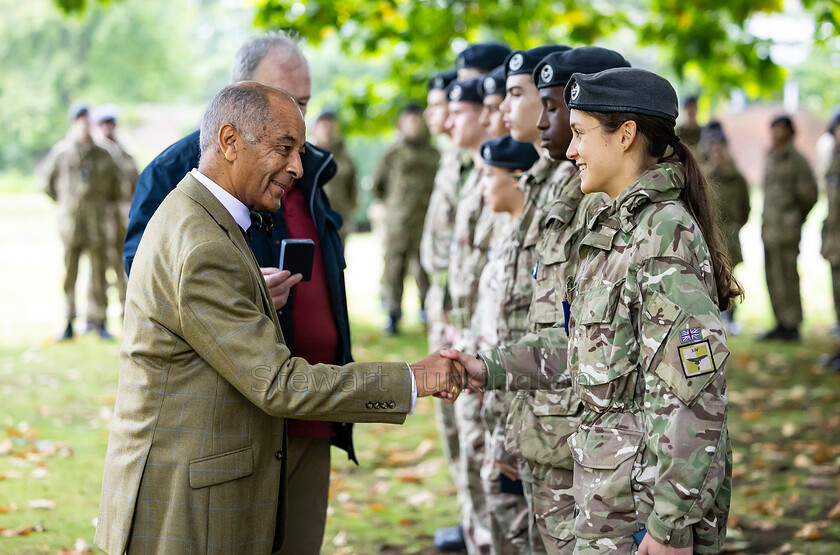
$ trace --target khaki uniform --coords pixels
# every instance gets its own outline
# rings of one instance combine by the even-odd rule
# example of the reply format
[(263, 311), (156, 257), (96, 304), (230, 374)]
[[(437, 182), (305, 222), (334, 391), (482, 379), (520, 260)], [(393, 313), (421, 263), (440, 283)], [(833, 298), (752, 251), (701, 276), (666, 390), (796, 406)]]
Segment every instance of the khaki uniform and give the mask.
[(681, 142), (689, 147), (696, 156), (700, 147), (701, 131), (701, 126), (694, 126), (680, 125), (675, 129), (675, 133), (679, 137)]
[[(451, 307), (448, 291), (448, 273), (455, 216), (461, 189), (473, 166), (473, 161), (469, 152), (450, 147), (441, 158), (424, 223), (420, 246), (420, 263), (431, 279), (424, 305), (427, 314), (428, 332), (428, 347), (430, 352), (452, 347), (446, 333), (448, 322), (447, 312)], [(459, 450), (454, 404), (435, 401), (437, 424), (450, 465), (450, 470), (456, 485), (461, 481), (458, 470)]]
[(45, 165), (45, 193), (58, 204), (59, 230), (65, 250), (65, 266), (66, 272), (64, 286), (67, 319), (72, 322), (76, 316), (75, 289), (80, 255), (86, 252), (90, 258), (92, 297), (93, 303), (88, 306), (88, 320), (97, 323), (105, 322), (107, 301), (103, 285), (108, 251), (107, 208), (119, 200), (121, 172), (111, 155), (92, 141), (77, 142), (67, 137), (53, 147)]
[(343, 220), (343, 225), (339, 231), (342, 244), (346, 244), (347, 235), (354, 230), (354, 214), (357, 204), (357, 194), (356, 171), (355, 166), (346, 151), (345, 144), (341, 138), (332, 143), (322, 146), (332, 154), (337, 166), (337, 172), (324, 188), (331, 208), (340, 214)]
[(733, 267), (743, 261), (739, 234), (740, 230), (747, 222), (750, 211), (749, 189), (746, 180), (730, 158), (726, 163), (718, 166), (709, 164), (707, 177), (716, 197), (719, 220), (722, 227), (728, 251)]
[[(572, 459), (565, 440), (578, 428), (581, 404), (571, 387), (571, 381), (566, 368), (567, 337), (565, 332), (563, 303), (567, 279), (575, 274), (578, 261), (578, 246), (586, 230), (585, 223), (588, 215), (603, 204), (602, 195), (582, 196), (578, 171), (570, 162), (553, 162), (543, 157), (523, 179), (527, 194), (526, 205), (533, 205), (535, 212), (525, 246), (535, 248), (537, 260), (533, 269), (533, 294), (529, 317), (529, 334), (518, 342), (481, 353), (492, 375), (501, 376), (501, 382), (493, 386), (518, 390), (507, 421), (506, 449), (525, 460), (520, 469), (524, 481), (528, 478), (533, 484), (525, 486), (532, 512), (533, 535), (540, 544), (539, 551), (553, 553), (571, 553), (575, 547), (572, 526), (574, 507), (572, 495)], [(530, 375), (543, 377), (533, 382)], [(552, 379), (556, 387), (548, 389)]]
[(770, 151), (766, 160), (764, 183), (764, 207), (762, 227), (762, 236), (764, 244), (766, 277), (772, 308), (778, 324), (790, 328), (798, 327), (802, 320), (802, 311), (797, 260), (802, 227), (809, 212), (816, 202), (818, 194), (815, 177), (808, 163), (792, 143)]
[(404, 279), (409, 270), (414, 274), (420, 296), (420, 305), (423, 305), (429, 285), (428, 277), (419, 262), (419, 251), (425, 215), (429, 205), (440, 157), (439, 152), (431, 145), (428, 135), (414, 141), (400, 140), (387, 151), (374, 174), (373, 191), (376, 197), (383, 200), (385, 208), (385, 267), (382, 280), (383, 301), (389, 314), (399, 316), (401, 312)]
[[(110, 269), (114, 269), (121, 306), (124, 307), (126, 294), (126, 277), (125, 270), (122, 260), (123, 245), (126, 235), (129, 211), (139, 176), (137, 165), (134, 159), (125, 149), (121, 143), (104, 138), (97, 144), (110, 153), (114, 160), (121, 170), (120, 193), (118, 201), (108, 207), (108, 214), (106, 222), (108, 251), (106, 272)], [(93, 300), (94, 290), (92, 283), (89, 289), (89, 302)], [(107, 290), (107, 280), (102, 286)]]
[[(481, 166), (476, 166), (471, 171), (462, 189), (455, 216), (455, 223), (451, 246), (448, 284), (452, 307), (448, 315), (455, 332), (454, 348), (469, 353), (476, 353), (476, 338), (471, 327), (471, 323), (478, 299), (478, 284), (481, 273), (487, 261), (489, 247), (497, 217), (484, 203), (479, 181)], [(482, 397), (476, 394), (460, 395), (454, 404), (459, 444), (459, 479), (462, 490), (460, 497), (465, 537), (470, 554), (486, 552), (490, 546), (489, 518), (480, 473), (484, 458), (485, 440), (481, 411)]]
[(581, 247), (578, 274), (566, 293), (571, 300), (569, 366), (576, 390), (586, 406), (580, 427), (568, 440), (574, 462), (574, 496), (578, 509), (574, 526), (578, 553), (636, 553), (632, 535), (643, 528), (657, 541), (678, 548), (693, 544), (694, 553), (719, 553), (725, 538), (731, 491), (731, 451), (726, 422), (727, 411), (725, 365), (729, 353), (716, 299), (716, 287), (710, 254), (698, 226), (679, 198), (684, 181), (681, 164), (663, 163), (648, 171), (595, 216)]
[(840, 322), (840, 145), (836, 145), (832, 157), (829, 168), (826, 174), (826, 192), (828, 204), (828, 214), (823, 224), (821, 253), (829, 262), (831, 267), (835, 310), (836, 316)]
[[(530, 274), (534, 259), (533, 249), (522, 248), (530, 223), (530, 214), (523, 211), (519, 218), (512, 219), (506, 214), (497, 214), (496, 230), (488, 255), (488, 260), (479, 280), (479, 297), (472, 323), (479, 350), (485, 350), (501, 344), (516, 341), (526, 333), (528, 313), (533, 287)], [(484, 396), (481, 413), (484, 429), (485, 446), (484, 459), (480, 474), (487, 505), (493, 553), (501, 555), (531, 553), (528, 536), (528, 508), (525, 498), (521, 495), (502, 491), (501, 474), (496, 461), (517, 467), (517, 459), (504, 450), (505, 424), (513, 394), (505, 391), (487, 391)]]

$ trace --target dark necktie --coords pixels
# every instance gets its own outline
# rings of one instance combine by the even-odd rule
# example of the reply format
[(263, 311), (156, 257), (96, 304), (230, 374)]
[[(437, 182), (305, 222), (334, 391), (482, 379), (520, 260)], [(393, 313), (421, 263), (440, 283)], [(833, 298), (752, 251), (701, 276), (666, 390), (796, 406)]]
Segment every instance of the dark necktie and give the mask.
[(252, 226), (254, 227), (259, 231), (267, 235), (271, 234), (273, 227), (273, 222), (270, 213), (251, 210), (250, 215)]

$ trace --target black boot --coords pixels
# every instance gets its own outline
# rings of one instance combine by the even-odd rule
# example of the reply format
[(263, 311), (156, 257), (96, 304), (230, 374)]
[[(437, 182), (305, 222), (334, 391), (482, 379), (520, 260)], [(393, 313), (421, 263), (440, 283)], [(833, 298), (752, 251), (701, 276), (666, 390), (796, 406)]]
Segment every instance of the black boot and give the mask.
[(73, 328), (72, 321), (68, 321), (68, 323), (63, 333), (58, 337), (58, 341), (65, 341), (72, 340), (74, 336), (74, 332)]
[(113, 340), (113, 336), (109, 333), (105, 325), (105, 322), (100, 322), (96, 327), (97, 332), (100, 338), (100, 339), (108, 341)]
[(384, 329), (386, 335), (390, 336), (394, 336), (399, 334), (399, 322), (402, 315), (393, 313), (389, 316)]

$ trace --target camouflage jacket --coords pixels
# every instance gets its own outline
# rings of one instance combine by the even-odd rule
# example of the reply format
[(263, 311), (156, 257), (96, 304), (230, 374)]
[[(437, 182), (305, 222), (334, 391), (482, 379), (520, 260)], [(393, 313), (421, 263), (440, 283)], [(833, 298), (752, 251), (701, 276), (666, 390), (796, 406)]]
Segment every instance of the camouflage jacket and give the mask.
[(473, 166), (473, 161), (468, 152), (453, 147), (444, 151), (434, 182), (434, 186), (426, 214), (420, 246), (420, 259), (423, 269), (431, 276), (448, 270), (449, 266), (454, 220), (461, 189)]
[(832, 157), (829, 168), (826, 174), (826, 192), (828, 204), (828, 214), (824, 222), (822, 232), (822, 245), (821, 250), (822, 254), (830, 263), (835, 265), (840, 264), (840, 145), (836, 145)]
[(401, 240), (409, 244), (418, 244), (422, 234), (424, 221), (433, 189), (440, 156), (429, 140), (428, 135), (415, 141), (400, 140), (387, 150), (375, 171), (373, 177), (373, 192), (376, 197), (383, 200), (385, 209), (385, 227), (387, 239), (392, 245)]
[(109, 205), (120, 200), (120, 189), (121, 171), (109, 152), (90, 141), (80, 143), (66, 137), (54, 146), (47, 159), (44, 169), (46, 194), (58, 203), (60, 235), (65, 244), (104, 244), (106, 239), (105, 222), (102, 211)]
[(773, 149), (768, 153), (765, 167), (764, 184), (764, 205), (762, 227), (762, 237), (765, 244), (799, 245), (801, 229), (809, 212), (817, 200), (818, 191), (815, 177), (806, 159), (795, 148), (791, 143), (781, 148)]
[(487, 261), (487, 256), (497, 216), (484, 204), (480, 182), (481, 165), (472, 169), (462, 189), (455, 216), (454, 230), (451, 243), (450, 260), (448, 275), (448, 288), (452, 305), (448, 319), (455, 329), (456, 337), (453, 348), (468, 352), (476, 352), (475, 339), (472, 332), (471, 323), (478, 299), (478, 284), (481, 273)]
[(719, 222), (722, 228), (731, 260), (733, 266), (743, 261), (739, 236), (740, 229), (746, 224), (750, 211), (750, 202), (748, 185), (744, 177), (738, 170), (731, 158), (724, 164), (718, 166), (710, 165), (708, 170), (707, 177), (716, 197), (717, 203)]
[(567, 294), (571, 301), (569, 369), (586, 409), (580, 429), (568, 439), (575, 462), (575, 499), (580, 508), (574, 527), (578, 539), (601, 539), (630, 546), (630, 536), (644, 526), (655, 540), (678, 548), (694, 543), (695, 552), (718, 552), (724, 539), (730, 496), (731, 454), (726, 423), (727, 407), (724, 367), (729, 353), (716, 300), (716, 288), (710, 255), (699, 228), (679, 198), (684, 185), (682, 165), (665, 162), (648, 171), (593, 218), (582, 244), (579, 271)]
[[(124, 147), (119, 141), (104, 138), (96, 143), (109, 152), (121, 171), (120, 190), (120, 204), (130, 206), (136, 187), (139, 176), (137, 165), (133, 157)], [(125, 215), (127, 218), (127, 210)]]
[(358, 194), (355, 165), (347, 153), (343, 139), (339, 139), (327, 145), (320, 145), (332, 154), (337, 167), (336, 175), (325, 185), (324, 190), (328, 198), (331, 208), (340, 214), (344, 220), (344, 225), (349, 226), (357, 205), (357, 194)]

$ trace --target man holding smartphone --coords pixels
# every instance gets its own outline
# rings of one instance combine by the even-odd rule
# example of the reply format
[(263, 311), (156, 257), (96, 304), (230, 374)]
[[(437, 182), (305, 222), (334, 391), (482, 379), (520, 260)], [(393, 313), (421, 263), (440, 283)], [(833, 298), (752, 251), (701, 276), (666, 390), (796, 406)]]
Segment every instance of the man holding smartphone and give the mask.
[[(331, 209), (322, 187), (336, 174), (336, 166), (331, 153), (306, 142), (301, 159), (303, 173), (286, 193), (282, 208), (270, 214), (262, 213), (262, 221), (255, 222), (265, 233), (252, 229), (248, 243), (260, 266), (278, 315), (285, 340), (293, 356), (304, 358), (311, 363), (345, 364), (352, 361), (350, 335), (343, 271), (345, 266), (342, 244), (338, 234), (342, 218)], [(286, 547), (281, 553), (318, 553), (322, 542), (328, 499), (331, 443), (345, 450), (355, 463), (351, 424), (314, 421), (305, 422), (289, 419), (285, 460), (287, 475)], [(281, 32), (249, 38), (236, 53), (231, 70), (231, 83), (252, 80), (283, 89), (293, 96), (304, 115), (311, 93), (311, 80), (307, 61), (294, 41)], [(126, 271), (130, 272), (136, 251), (149, 220), (163, 200), (191, 169), (199, 166), (199, 132), (195, 131), (160, 154), (141, 174), (133, 201), (123, 255)], [(309, 238), (315, 243), (311, 281), (299, 283), (301, 277), (278, 269), (282, 239)], [(259, 221), (259, 213), (251, 216)]]

